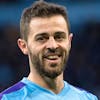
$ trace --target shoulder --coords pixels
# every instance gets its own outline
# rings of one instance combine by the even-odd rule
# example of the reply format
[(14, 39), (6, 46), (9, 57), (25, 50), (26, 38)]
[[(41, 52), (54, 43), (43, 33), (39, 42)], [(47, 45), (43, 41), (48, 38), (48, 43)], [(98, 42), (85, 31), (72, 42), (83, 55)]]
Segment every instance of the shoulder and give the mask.
[(24, 97), (26, 99), (27, 98), (32, 95), (32, 96), (36, 94), (37, 93), (38, 95), (38, 88), (34, 83), (29, 81), (28, 79), (24, 77), (22, 80), (9, 88), (0, 93), (0, 100), (22, 100)]
[(0, 93), (0, 100), (4, 97), (3, 96), (10, 94), (14, 94), (13, 93), (18, 91), (22, 89), (25, 85), (23, 82), (20, 82), (16, 83), (16, 84), (12, 86)]
[(77, 97), (81, 99), (79, 100), (98, 100), (96, 96), (93, 94), (83, 89), (73, 86), (68, 83), (67, 83), (69, 87), (69, 95), (70, 93), (73, 97)]

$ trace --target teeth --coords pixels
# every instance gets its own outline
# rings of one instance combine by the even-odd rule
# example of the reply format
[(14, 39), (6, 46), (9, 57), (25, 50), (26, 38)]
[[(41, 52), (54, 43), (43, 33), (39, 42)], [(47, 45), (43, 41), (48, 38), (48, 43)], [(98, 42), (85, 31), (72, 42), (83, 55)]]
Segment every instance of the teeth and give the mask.
[(49, 56), (46, 58), (51, 59), (56, 59), (58, 57), (56, 56)]

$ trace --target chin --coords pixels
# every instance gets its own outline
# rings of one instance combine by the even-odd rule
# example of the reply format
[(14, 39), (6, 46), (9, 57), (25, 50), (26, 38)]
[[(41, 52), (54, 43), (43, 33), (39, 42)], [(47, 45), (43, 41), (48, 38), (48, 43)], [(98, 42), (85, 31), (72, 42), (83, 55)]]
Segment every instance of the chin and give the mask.
[[(48, 68), (48, 69), (46, 69), (43, 71), (44, 76), (48, 77), (48, 78), (51, 78), (53, 79), (57, 77), (63, 72), (63, 68), (58, 68), (62, 66), (51, 67), (51, 66)], [(51, 67), (51, 68), (50, 67)]]

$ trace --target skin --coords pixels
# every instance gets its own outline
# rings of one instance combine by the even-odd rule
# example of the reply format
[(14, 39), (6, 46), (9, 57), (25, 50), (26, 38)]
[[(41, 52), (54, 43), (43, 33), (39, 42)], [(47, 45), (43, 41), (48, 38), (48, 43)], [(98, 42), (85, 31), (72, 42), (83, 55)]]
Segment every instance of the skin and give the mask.
[(26, 56), (27, 54), (29, 58), (30, 72), (30, 73), (28, 77), (29, 80), (57, 94), (62, 90), (64, 86), (63, 77), (63, 72), (65, 68), (65, 66), (64, 66), (68, 58), (69, 52), (71, 47), (71, 43), (72, 37), (73, 35), (68, 33), (68, 29), (67, 24), (64, 18), (60, 15), (56, 15), (48, 18), (33, 18), (30, 23), (29, 26), (29, 34), (26, 41), (23, 39), (19, 38), (18, 41), (18, 45), (19, 47)]

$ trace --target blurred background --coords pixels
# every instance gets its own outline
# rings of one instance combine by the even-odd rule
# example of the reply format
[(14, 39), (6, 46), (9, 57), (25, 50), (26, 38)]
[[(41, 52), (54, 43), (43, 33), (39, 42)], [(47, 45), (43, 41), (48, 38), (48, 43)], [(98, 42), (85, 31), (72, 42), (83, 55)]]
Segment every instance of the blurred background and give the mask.
[[(64, 78), (67, 81), (73, 85), (77, 87), (79, 87), (91, 92), (96, 95), (100, 98), (100, 0), (46, 0), (44, 1), (54, 2), (63, 5), (67, 7), (69, 19), (70, 21), (71, 31), (74, 35), (72, 43), (72, 48), (71, 50), (69, 59), (67, 64), (66, 65), (67, 67), (65, 71)], [(27, 56), (23, 55), (17, 45), (17, 38), (18, 40), (20, 30), (19, 29), (19, 25), (21, 14), (23, 9), (31, 4), (31, 3), (36, 0), (0, 0), (0, 92), (19, 81), (23, 78), (23, 77), (28, 75), (29, 71), (28, 59)]]

